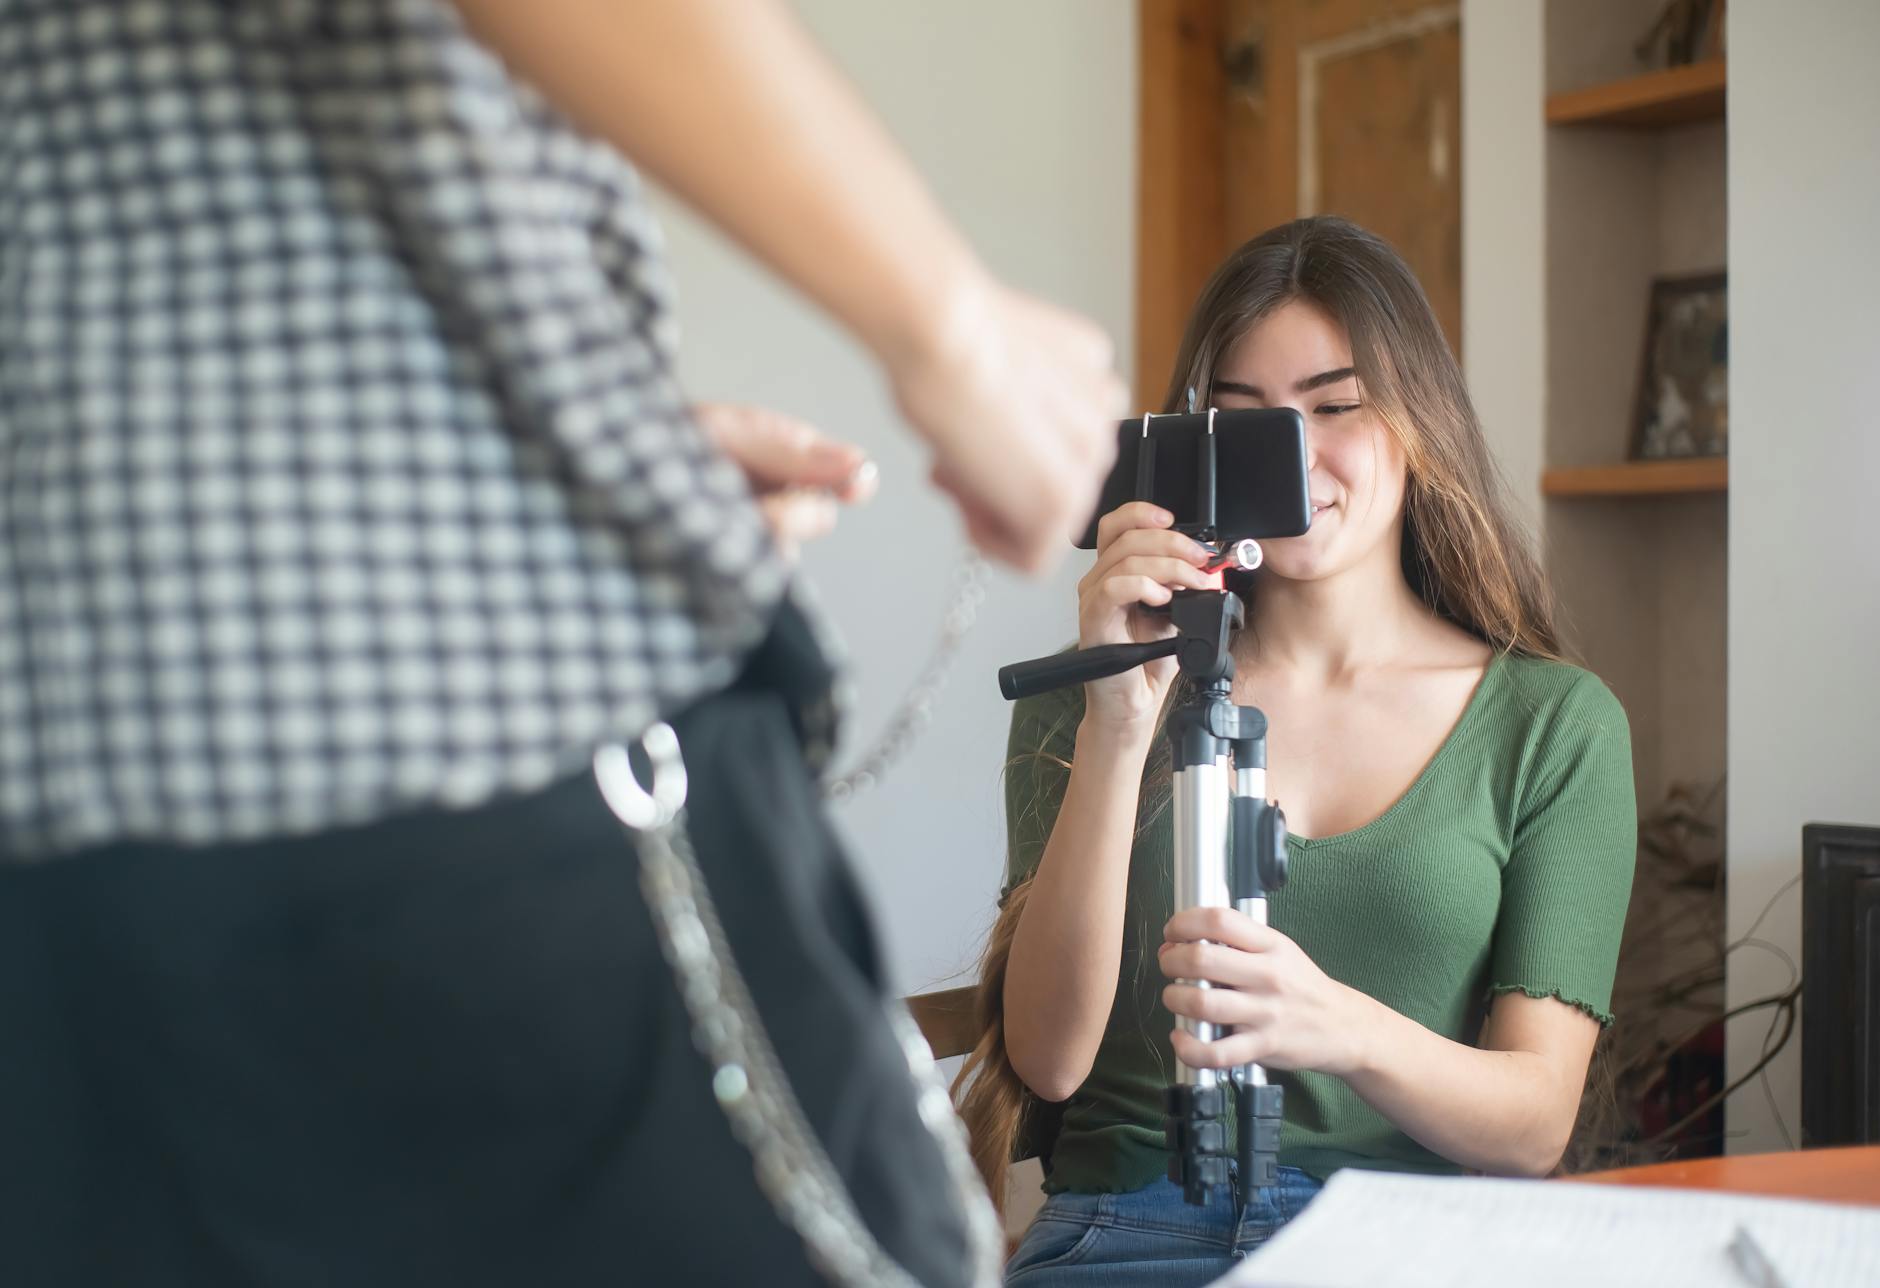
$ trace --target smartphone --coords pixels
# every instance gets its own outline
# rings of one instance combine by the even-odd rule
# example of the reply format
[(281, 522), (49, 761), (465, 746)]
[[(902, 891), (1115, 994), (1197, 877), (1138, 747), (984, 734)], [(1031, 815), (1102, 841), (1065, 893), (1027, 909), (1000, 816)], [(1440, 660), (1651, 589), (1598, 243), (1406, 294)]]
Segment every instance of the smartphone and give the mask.
[(1302, 535), (1311, 524), (1304, 427), (1300, 413), (1291, 407), (1162, 415), (1125, 421), (1119, 426), (1117, 460), (1102, 490), (1097, 510), (1076, 546), (1095, 550), (1099, 519), (1131, 500), (1148, 500), (1175, 515), (1175, 529), (1203, 540), (1230, 542), (1246, 538), (1279, 538)]

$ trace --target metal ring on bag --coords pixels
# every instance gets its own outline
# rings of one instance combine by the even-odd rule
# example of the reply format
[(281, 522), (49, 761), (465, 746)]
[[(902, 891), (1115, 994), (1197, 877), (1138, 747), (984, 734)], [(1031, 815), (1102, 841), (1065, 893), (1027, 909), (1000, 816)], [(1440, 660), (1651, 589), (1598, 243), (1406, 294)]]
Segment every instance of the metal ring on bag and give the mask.
[(645, 831), (664, 827), (675, 819), (686, 802), (688, 786), (687, 773), (676, 734), (669, 724), (658, 722), (648, 728), (640, 741), (651, 765), (651, 791), (641, 785), (632, 766), (627, 747), (619, 743), (604, 744), (595, 751), (592, 762), (593, 773), (606, 804), (620, 822), (630, 830)]

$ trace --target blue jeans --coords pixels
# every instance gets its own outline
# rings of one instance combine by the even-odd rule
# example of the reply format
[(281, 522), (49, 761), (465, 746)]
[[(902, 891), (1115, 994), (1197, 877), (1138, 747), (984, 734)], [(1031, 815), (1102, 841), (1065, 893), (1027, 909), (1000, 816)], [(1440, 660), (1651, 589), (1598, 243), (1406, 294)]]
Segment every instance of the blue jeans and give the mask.
[(1205, 1206), (1189, 1206), (1174, 1184), (1161, 1179), (1138, 1191), (1118, 1194), (1057, 1194), (1049, 1197), (1006, 1266), (1006, 1288), (1133, 1288), (1138, 1285), (1172, 1288), (1206, 1285), (1223, 1275), (1305, 1207), (1321, 1188), (1320, 1182), (1295, 1168), (1281, 1167), (1277, 1186), (1259, 1192), (1252, 1203), (1236, 1212), (1230, 1188), (1216, 1189)]

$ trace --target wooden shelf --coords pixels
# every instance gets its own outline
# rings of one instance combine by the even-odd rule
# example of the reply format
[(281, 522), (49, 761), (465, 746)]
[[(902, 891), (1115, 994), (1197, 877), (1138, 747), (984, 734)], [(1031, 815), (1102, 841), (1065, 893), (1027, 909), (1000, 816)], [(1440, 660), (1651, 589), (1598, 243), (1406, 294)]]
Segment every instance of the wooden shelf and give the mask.
[(1726, 63), (1720, 58), (1578, 90), (1550, 95), (1546, 102), (1546, 119), (1549, 124), (1568, 126), (1612, 126), (1643, 129), (1661, 128), (1723, 118), (1725, 114)]
[(1728, 458), (1699, 458), (1686, 460), (1642, 461), (1599, 466), (1547, 469), (1542, 474), (1543, 495), (1566, 498), (1641, 497), (1696, 493), (1720, 493), (1728, 490)]

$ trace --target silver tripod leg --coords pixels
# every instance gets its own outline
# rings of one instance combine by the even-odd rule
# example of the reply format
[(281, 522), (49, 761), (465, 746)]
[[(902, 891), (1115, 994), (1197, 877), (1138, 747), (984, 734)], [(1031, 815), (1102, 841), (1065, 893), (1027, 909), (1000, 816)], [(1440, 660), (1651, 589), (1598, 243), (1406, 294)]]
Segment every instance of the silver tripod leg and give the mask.
[[(1232, 885), (1238, 910), (1261, 925), (1268, 924), (1268, 893), (1284, 882), (1286, 865), (1284, 816), (1266, 797), (1264, 737), (1237, 741), (1231, 838), (1234, 854)], [(1284, 1087), (1269, 1083), (1265, 1068), (1255, 1061), (1233, 1069), (1237, 1139), (1235, 1176), (1241, 1201), (1246, 1203), (1256, 1191), (1277, 1184), (1279, 1140), (1283, 1117)]]
[[(1213, 759), (1194, 759), (1173, 774), (1173, 910), (1229, 906), (1228, 855), (1231, 772), (1225, 749)], [(1234, 1106), (1234, 1087), (1228, 1071), (1192, 1068), (1177, 1059), (1175, 1083), (1168, 1088), (1168, 1137), (1171, 1151), (1170, 1180), (1181, 1187), (1188, 1203), (1205, 1203), (1210, 1190), (1232, 1182), (1232, 1168), (1228, 1147), (1228, 1126)], [(1217, 1025), (1178, 1016), (1179, 1027), (1204, 1043), (1214, 1041), (1221, 1033)], [(1212, 987), (1206, 980), (1183, 980), (1201, 989)]]
[[(1264, 802), (1266, 798), (1266, 771), (1264, 767), (1236, 767), (1234, 778), (1234, 792), (1236, 796)], [(1263, 892), (1260, 896), (1240, 899), (1234, 904), (1238, 910), (1262, 926), (1268, 925), (1268, 904)], [(1265, 1069), (1257, 1063), (1249, 1063), (1238, 1067), (1233, 1071), (1235, 1080), (1249, 1086), (1265, 1086), (1267, 1081)]]
[[(1228, 872), (1230, 759), (1224, 754), (1213, 762), (1194, 765), (1175, 772), (1173, 804), (1173, 912), (1195, 907), (1230, 907)], [(1183, 1086), (1214, 1087), (1225, 1080), (1224, 1072), (1212, 1069), (1193, 1069), (1177, 1061), (1177, 1080)], [(1179, 1016), (1178, 1026), (1202, 1042), (1212, 1042), (1222, 1035), (1220, 1026)], [(1206, 990), (1213, 986), (1205, 980), (1178, 981)]]

